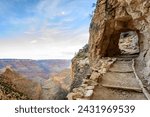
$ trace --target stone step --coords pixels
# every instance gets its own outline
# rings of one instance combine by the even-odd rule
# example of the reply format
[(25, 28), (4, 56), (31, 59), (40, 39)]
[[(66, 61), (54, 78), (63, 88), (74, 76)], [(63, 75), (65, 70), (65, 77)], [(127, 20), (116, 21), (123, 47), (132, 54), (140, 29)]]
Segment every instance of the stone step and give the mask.
[(138, 92), (142, 92), (141, 88), (133, 87), (127, 87), (123, 86), (123, 87), (111, 85), (109, 84), (110, 85), (105, 84), (101, 85), (104, 87), (116, 89), (129, 90), (135, 91)]
[(117, 61), (132, 61), (133, 58), (117, 58)]
[(133, 91), (128, 90), (114, 89), (104, 87), (99, 85), (94, 91), (94, 93), (91, 99), (94, 100), (147, 100), (147, 99), (143, 93), (141, 93)]
[(121, 73), (133, 72), (132, 65), (132, 61), (116, 61), (111, 67), (109, 70), (109, 71), (114, 72), (123, 72)]
[(119, 55), (115, 57), (117, 58), (135, 58), (139, 56), (139, 54), (123, 54), (125, 55)]
[(134, 74), (132, 73), (121, 73), (109, 72), (105, 74), (104, 75), (102, 79), (102, 86), (107, 87), (120, 89), (127, 90), (132, 90), (140, 92), (142, 92), (142, 90), (137, 80), (136, 79)]

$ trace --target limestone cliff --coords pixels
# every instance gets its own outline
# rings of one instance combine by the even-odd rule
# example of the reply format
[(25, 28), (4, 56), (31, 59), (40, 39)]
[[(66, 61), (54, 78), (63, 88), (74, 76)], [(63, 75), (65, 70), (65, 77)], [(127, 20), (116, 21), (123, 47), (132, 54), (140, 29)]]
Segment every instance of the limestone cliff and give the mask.
[[(90, 34), (88, 46), (88, 51), (84, 52), (84, 48), (73, 58), (72, 63), (72, 77), (74, 81), (73, 84), (73, 88), (72, 93), (68, 94), (68, 99), (75, 99), (87, 97), (85, 95), (91, 96), (93, 92), (91, 91), (95, 88), (91, 87), (90, 86), (90, 91), (88, 93), (84, 93), (89, 89), (89, 84), (84, 84), (85, 82), (94, 81), (91, 79), (99, 79), (103, 73), (104, 73), (108, 70), (102, 68), (108, 68), (115, 60), (110, 59), (109, 57), (114, 58), (117, 56), (122, 54), (121, 50), (119, 46), (119, 41), (122, 34), (126, 34), (128, 32), (132, 32), (138, 35), (131, 36), (131, 38), (138, 38), (138, 46), (139, 47), (134, 50), (137, 55), (138, 53), (138, 58), (134, 58), (135, 60), (135, 70), (140, 79), (146, 88), (150, 93), (150, 37), (150, 1), (148, 0), (97, 0), (97, 3), (93, 18), (92, 19), (89, 30)], [(86, 59), (88, 62), (88, 68), (85, 68), (85, 64), (82, 65), (82, 63), (85, 63)], [(131, 62), (132, 59), (125, 55)], [(87, 69), (88, 73), (84, 74)], [(87, 55), (85, 56), (78, 56), (80, 55)], [(110, 62), (110, 64), (106, 63)]]
[(99, 58), (109, 56), (109, 57), (114, 56), (120, 54), (120, 52), (118, 44), (120, 35), (122, 32), (133, 31), (137, 32), (139, 40), (140, 52), (139, 56), (136, 61), (136, 69), (139, 76), (140, 77), (147, 88), (148, 89), (150, 89), (149, 83), (150, 79), (150, 27), (150, 1), (148, 0), (98, 0), (94, 16), (93, 17), (90, 27), (89, 51), (89, 55), (90, 65), (94, 67), (96, 63)]

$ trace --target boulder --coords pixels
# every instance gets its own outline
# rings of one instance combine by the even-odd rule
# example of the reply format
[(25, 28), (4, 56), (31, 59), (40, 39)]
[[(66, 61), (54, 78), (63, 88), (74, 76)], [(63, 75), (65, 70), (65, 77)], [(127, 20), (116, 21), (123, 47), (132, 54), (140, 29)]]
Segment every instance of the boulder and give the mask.
[(85, 93), (84, 97), (89, 98), (93, 95), (93, 90), (87, 90)]

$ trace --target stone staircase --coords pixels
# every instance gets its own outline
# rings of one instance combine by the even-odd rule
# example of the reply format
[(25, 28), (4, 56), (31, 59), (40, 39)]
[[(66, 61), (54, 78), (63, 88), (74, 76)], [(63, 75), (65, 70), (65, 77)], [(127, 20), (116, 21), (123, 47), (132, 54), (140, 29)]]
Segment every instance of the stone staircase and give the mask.
[(95, 88), (94, 93), (91, 99), (94, 100), (144, 100), (148, 99), (146, 98), (140, 85), (138, 80), (137, 79), (133, 69), (133, 63), (132, 59), (136, 58), (138, 56), (136, 55), (123, 55), (117, 57), (117, 61), (113, 64), (107, 73), (103, 76), (101, 81), (100, 81), (98, 86)]

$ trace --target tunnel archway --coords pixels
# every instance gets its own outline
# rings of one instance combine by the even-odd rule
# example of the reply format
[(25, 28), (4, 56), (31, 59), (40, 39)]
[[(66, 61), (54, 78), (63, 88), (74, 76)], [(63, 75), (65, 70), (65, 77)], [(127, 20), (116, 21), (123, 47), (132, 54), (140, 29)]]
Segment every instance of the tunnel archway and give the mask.
[(106, 25), (103, 40), (103, 45), (100, 46), (106, 46), (102, 48), (101, 56), (107, 57), (111, 57), (120, 55), (125, 54), (138, 54), (140, 51), (139, 43), (139, 39), (138, 30), (135, 28), (134, 27), (132, 23), (133, 23), (133, 20), (129, 18), (125, 19), (127, 18), (118, 19), (114, 21), (111, 21), (107, 23), (109, 25)]

